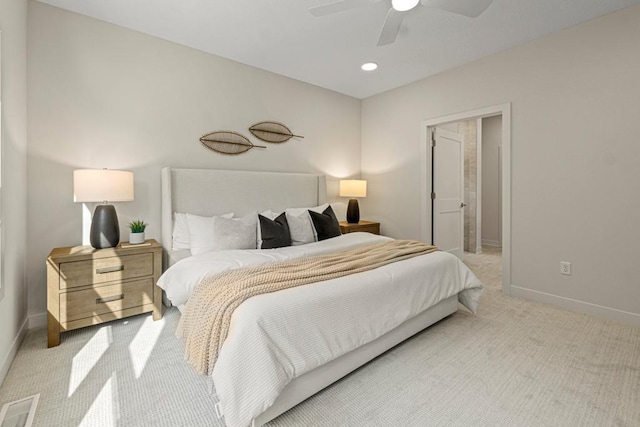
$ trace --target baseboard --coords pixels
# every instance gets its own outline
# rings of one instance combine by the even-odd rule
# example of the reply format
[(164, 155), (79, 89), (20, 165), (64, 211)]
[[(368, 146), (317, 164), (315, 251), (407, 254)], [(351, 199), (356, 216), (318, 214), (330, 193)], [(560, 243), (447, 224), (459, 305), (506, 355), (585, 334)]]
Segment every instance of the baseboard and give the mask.
[(640, 314), (628, 312), (612, 308), (559, 296), (512, 285), (510, 295), (512, 296), (549, 304), (565, 309), (625, 323), (635, 326), (640, 326)]
[(492, 240), (488, 240), (482, 239), (481, 243), (483, 246), (500, 247), (502, 246), (500, 241)]
[(43, 312), (43, 313), (34, 314), (29, 316), (28, 317), (29, 322), (28, 329), (34, 329), (47, 326), (47, 312)]
[(23, 340), (26, 335), (28, 322), (28, 317), (24, 321), (12, 343), (7, 354), (0, 367), (0, 384), (2, 384), (16, 355), (21, 344)]

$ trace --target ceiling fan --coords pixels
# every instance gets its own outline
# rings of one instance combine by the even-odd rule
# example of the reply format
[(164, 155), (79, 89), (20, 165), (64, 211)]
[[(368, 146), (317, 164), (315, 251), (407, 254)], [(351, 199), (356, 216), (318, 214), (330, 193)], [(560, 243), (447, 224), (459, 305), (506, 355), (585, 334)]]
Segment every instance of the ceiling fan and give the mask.
[[(469, 17), (474, 18), (482, 14), (494, 0), (391, 0), (392, 5), (387, 13), (386, 18), (379, 37), (377, 45), (381, 46), (393, 43), (400, 30), (403, 18), (410, 11), (416, 7), (420, 3), (426, 7), (439, 9)], [(315, 16), (323, 16), (341, 12), (381, 1), (382, 0), (342, 0), (310, 8), (310, 13)]]

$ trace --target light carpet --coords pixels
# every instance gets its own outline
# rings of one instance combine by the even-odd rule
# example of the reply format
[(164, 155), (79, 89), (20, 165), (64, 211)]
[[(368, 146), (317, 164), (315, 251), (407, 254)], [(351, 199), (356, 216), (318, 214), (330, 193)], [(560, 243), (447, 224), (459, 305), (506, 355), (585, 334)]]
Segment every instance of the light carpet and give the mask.
[[(465, 260), (486, 286), (478, 314), (472, 315), (463, 309), (384, 354), (271, 422), (271, 426), (414, 426), (469, 425), (568, 426), (587, 425), (640, 426), (640, 328), (566, 311), (542, 304), (506, 297), (501, 293), (500, 253), (487, 248), (482, 255), (465, 254)], [(0, 404), (36, 393), (41, 393), (34, 426), (218, 426), (208, 380), (194, 374), (183, 360), (181, 343), (173, 336), (180, 313), (172, 309), (166, 312), (162, 321), (154, 322), (146, 315), (65, 333), (59, 347), (46, 349), (46, 330), (30, 330), (0, 390)]]

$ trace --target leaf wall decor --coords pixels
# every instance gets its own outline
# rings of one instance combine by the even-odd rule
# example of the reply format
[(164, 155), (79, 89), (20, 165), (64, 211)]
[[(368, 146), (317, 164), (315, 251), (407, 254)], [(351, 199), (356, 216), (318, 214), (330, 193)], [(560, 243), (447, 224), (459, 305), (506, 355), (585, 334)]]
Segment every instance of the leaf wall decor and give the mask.
[(243, 153), (255, 147), (262, 148), (266, 148), (266, 146), (255, 145), (249, 141), (246, 137), (238, 133), (231, 131), (216, 131), (204, 135), (199, 139), (201, 143), (211, 150), (221, 153), (234, 155)]
[(287, 141), (293, 137), (304, 138), (304, 136), (294, 135), (288, 127), (281, 123), (269, 121), (263, 121), (250, 126), (249, 131), (257, 138), (264, 141), (274, 143), (282, 143)]

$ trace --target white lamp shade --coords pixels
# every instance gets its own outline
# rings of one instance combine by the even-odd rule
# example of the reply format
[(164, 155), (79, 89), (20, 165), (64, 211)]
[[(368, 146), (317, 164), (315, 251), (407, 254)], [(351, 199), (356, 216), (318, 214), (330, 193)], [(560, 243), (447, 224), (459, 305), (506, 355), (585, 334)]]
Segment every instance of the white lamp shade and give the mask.
[(353, 198), (360, 197), (367, 197), (367, 180), (340, 180), (339, 197), (349, 197)]
[(133, 172), (116, 170), (102, 169), (82, 169), (74, 171), (74, 202), (115, 202), (130, 201), (134, 200), (134, 176)]

